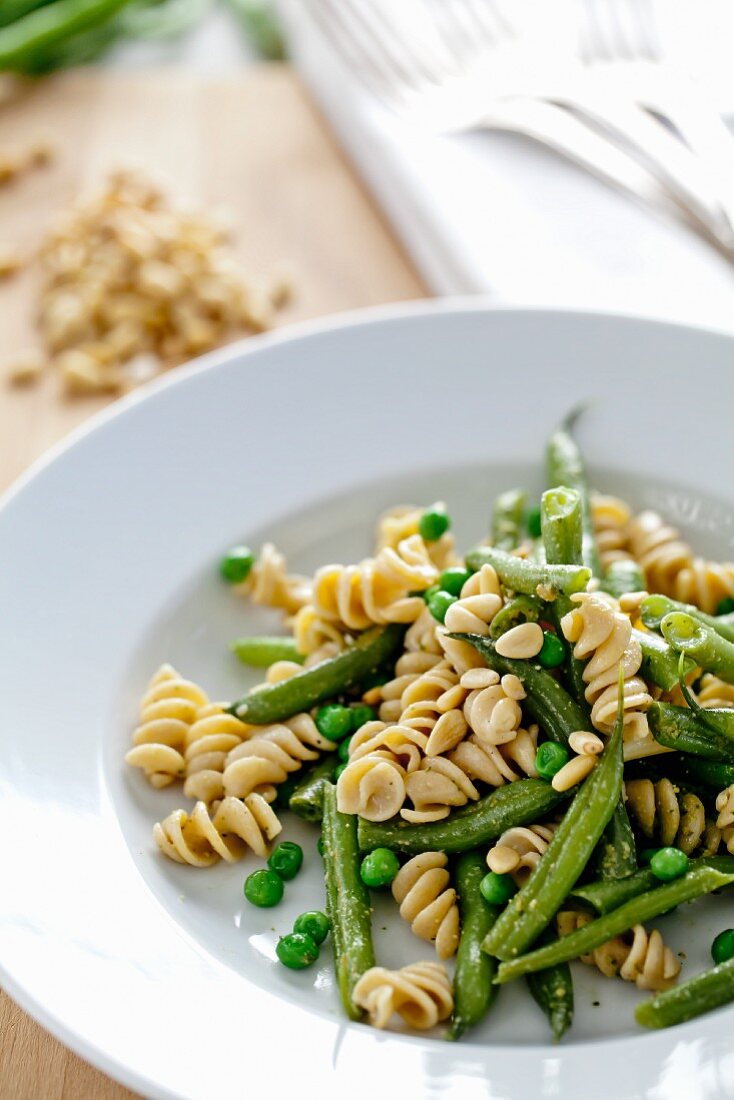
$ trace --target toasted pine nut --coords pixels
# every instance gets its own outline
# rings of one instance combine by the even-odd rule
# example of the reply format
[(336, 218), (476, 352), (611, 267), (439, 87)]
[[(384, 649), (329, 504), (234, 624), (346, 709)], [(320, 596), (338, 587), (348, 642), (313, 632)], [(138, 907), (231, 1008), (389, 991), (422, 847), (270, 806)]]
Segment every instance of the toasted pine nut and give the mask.
[(583, 755), (599, 755), (603, 750), (604, 744), (600, 737), (593, 733), (585, 731), (574, 731), (569, 737), (569, 747), (576, 753)]
[(648, 591), (642, 590), (643, 591), (625, 593), (620, 597), (619, 602), (620, 609), (626, 614), (638, 616), (643, 601), (648, 595)]
[(521, 861), (519, 853), (512, 847), (505, 845), (497, 845), (490, 849), (487, 855), (486, 860), (489, 869), (497, 874), (505, 874), (510, 873), (518, 867)]
[(496, 652), (501, 656), (516, 659), (529, 659), (536, 656), (541, 650), (543, 643), (543, 631), (539, 624), (528, 622), (514, 627), (501, 636), (496, 643)]
[(485, 668), (475, 668), (467, 671), (463, 674), (460, 681), (461, 687), (471, 690), (478, 689), (482, 689), (497, 684), (500, 679), (499, 674), (493, 670)]
[(568, 790), (584, 780), (594, 768), (596, 763), (596, 757), (591, 755), (579, 755), (570, 760), (556, 773), (551, 782), (553, 789), (560, 792)]
[(519, 677), (514, 674), (505, 674), (501, 679), (501, 685), (505, 693), (508, 697), (517, 701), (524, 699), (526, 694), (523, 684)]

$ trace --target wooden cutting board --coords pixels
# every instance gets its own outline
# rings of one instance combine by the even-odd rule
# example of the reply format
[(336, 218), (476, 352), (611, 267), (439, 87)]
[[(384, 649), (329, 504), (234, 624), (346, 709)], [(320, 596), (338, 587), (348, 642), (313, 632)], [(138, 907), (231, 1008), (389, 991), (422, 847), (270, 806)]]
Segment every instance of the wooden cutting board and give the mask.
[[(90, 70), (46, 80), (0, 109), (0, 151), (49, 138), (58, 150), (53, 163), (0, 190), (0, 243), (32, 250), (53, 214), (100, 180), (108, 169), (133, 165), (147, 169), (168, 183), (173, 195), (201, 206), (222, 205), (232, 211), (238, 232), (237, 251), (245, 267), (264, 276), (277, 263), (287, 260), (294, 270), (294, 300), (281, 314), (281, 323), (363, 306), (425, 296), (426, 291), (291, 72), (284, 66), (264, 66), (212, 82), (175, 69), (129, 75)], [(0, 1100), (118, 1100), (134, 1095), (87, 1065), (40, 1028), (0, 991)], [(52, 375), (35, 388), (22, 391), (0, 387), (0, 491), (49, 446), (107, 402), (101, 399), (64, 400)], [(0, 359), (8, 363), (19, 349), (35, 343), (33, 324), (34, 277), (30, 271), (0, 286)]]

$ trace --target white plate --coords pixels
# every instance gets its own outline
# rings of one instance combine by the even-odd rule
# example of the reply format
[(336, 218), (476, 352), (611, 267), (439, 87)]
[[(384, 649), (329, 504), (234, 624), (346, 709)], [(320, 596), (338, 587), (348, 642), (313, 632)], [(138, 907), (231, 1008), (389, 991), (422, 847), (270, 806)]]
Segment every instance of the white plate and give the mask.
[[(275, 938), (300, 910), (324, 903), (315, 835), (288, 823), (284, 835), (304, 841), (307, 865), (277, 910), (255, 910), (242, 900), (242, 881), (258, 860), (201, 871), (172, 865), (153, 850), (149, 826), (180, 800), (176, 793), (154, 791), (122, 764), (142, 688), (158, 663), (168, 658), (217, 697), (230, 698), (250, 682), (225, 647), (231, 636), (273, 624), (269, 615), (244, 608), (216, 578), (216, 558), (234, 540), (276, 537), (296, 569), (366, 552), (375, 514), (390, 502), (449, 500), (459, 536), (468, 542), (484, 533), (494, 492), (522, 481), (539, 491), (545, 435), (571, 404), (592, 398), (581, 432), (596, 483), (665, 510), (706, 551), (731, 557), (734, 498), (731, 476), (734, 339), (723, 335), (637, 319), (574, 313), (490, 309), (476, 302), (382, 310), (263, 338), (218, 354), (120, 403), (40, 465), (6, 497), (0, 516), (0, 837), (0, 977), (11, 995), (78, 1053), (132, 1087), (155, 1097), (318, 1095), (321, 1100), (386, 1096), (624, 1098), (730, 1097), (734, 1092), (731, 1009), (660, 1035), (641, 1033), (631, 1019), (637, 991), (578, 966), (576, 1026), (560, 1048), (547, 1045), (543, 1019), (521, 987), (504, 992), (485, 1026), (461, 1044), (377, 1032), (342, 1019), (331, 985), (328, 947), (318, 968), (293, 974), (272, 961)], [(703, 904), (695, 921), (684, 911), (664, 920), (666, 939), (688, 955), (688, 971), (704, 966), (712, 933), (732, 922), (729, 898)], [(374, 926), (378, 957), (389, 965), (431, 954), (397, 920), (384, 932), (386, 906), (379, 904)]]

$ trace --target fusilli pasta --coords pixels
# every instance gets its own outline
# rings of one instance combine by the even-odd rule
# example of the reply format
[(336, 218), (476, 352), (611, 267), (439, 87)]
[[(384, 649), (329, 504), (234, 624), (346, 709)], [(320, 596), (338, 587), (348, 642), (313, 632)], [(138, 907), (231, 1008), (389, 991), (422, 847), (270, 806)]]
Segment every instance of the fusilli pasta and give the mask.
[(713, 562), (694, 555), (688, 544), (681, 540), (676, 529), (666, 524), (658, 514), (652, 511), (646, 511), (635, 517), (629, 524), (628, 533), (632, 552), (645, 573), (648, 589), (696, 605), (705, 612), (714, 613), (722, 598), (734, 596), (734, 564)]
[(267, 843), (280, 833), (282, 827), (274, 811), (259, 794), (251, 794), (243, 800), (225, 796), (213, 813), (203, 801), (197, 802), (190, 814), (182, 809), (176, 810), (154, 826), (154, 839), (160, 850), (172, 860), (197, 867), (206, 867), (221, 859), (233, 863), (249, 848), (263, 858), (267, 853)]
[[(382, 514), (377, 522), (375, 557), (386, 547), (396, 550), (400, 542), (419, 533), (419, 525), (424, 509), (409, 505), (395, 507)], [(439, 570), (444, 570), (457, 562), (454, 536), (448, 530), (438, 539), (426, 543), (431, 559)], [(439, 507), (443, 506), (440, 502)]]
[(517, 885), (522, 885), (540, 861), (554, 835), (557, 825), (552, 823), (522, 827), (518, 826), (506, 830), (489, 850), (487, 857), (487, 864), (490, 870), (500, 874), (511, 873)]
[(184, 754), (190, 727), (195, 721), (201, 708), (209, 703), (207, 695), (198, 685), (181, 677), (171, 664), (164, 664), (155, 673), (141, 702), (140, 721), (132, 736), (133, 748), (126, 753), (125, 760), (129, 765), (141, 768), (152, 786), (161, 789), (184, 776), (186, 769)]
[(320, 751), (330, 751), (334, 745), (320, 734), (312, 717), (306, 713), (301, 713), (281, 724), (258, 728), (258, 735), (243, 742), (229, 753), (222, 778), (224, 793), (241, 799), (254, 792), (263, 793), (269, 799), (274, 787), (283, 782), (291, 772), (298, 770), (304, 762), (317, 759)]
[[(681, 969), (680, 962), (669, 948), (665, 946), (659, 931), (653, 930), (649, 935), (641, 924), (636, 924), (629, 932), (614, 937), (587, 955), (580, 956), (584, 963), (595, 966), (607, 977), (619, 976), (626, 981), (634, 982), (640, 990), (661, 991), (673, 985)], [(577, 930), (593, 920), (590, 915), (567, 911), (559, 913), (557, 919), (559, 934), (563, 936)]]
[(349, 762), (338, 778), (337, 785), (337, 805), (340, 813), (357, 814), (369, 821), (385, 821), (396, 815), (403, 805), (406, 796), (405, 771), (390, 754), (375, 752)]
[(241, 591), (250, 597), (254, 603), (269, 607), (281, 609), (289, 615), (295, 614), (311, 600), (311, 581), (306, 577), (296, 574), (288, 574), (285, 556), (271, 543), (264, 543), (247, 579), (240, 587)]
[(195, 722), (189, 727), (186, 737), (185, 761), (186, 765), (186, 776), (184, 784), (184, 793), (188, 797), (210, 803), (224, 795), (222, 775), (229, 752), (244, 740), (252, 736), (256, 728), (245, 724), (234, 716), (225, 712), (223, 704), (211, 703), (199, 709)]
[(354, 987), (353, 998), (355, 1004), (367, 1012), (371, 1025), (382, 1029), (388, 1024), (392, 1016), (397, 1013), (407, 1025), (417, 1030), (428, 1030), (449, 1017), (453, 1010), (453, 996), (451, 982), (444, 966), (434, 962), (420, 962), (391, 971), (382, 967), (372, 967), (362, 975)]
[(716, 825), (721, 832), (722, 839), (730, 853), (734, 855), (734, 783), (718, 794), (715, 805), (718, 813)]
[(708, 709), (727, 708), (734, 708), (734, 684), (729, 684), (713, 674), (705, 674), (702, 678), (701, 684), (697, 694), (698, 700), (701, 706)]
[(456, 901), (456, 892), (450, 885), (450, 876), (447, 870), (448, 858), (443, 852), (426, 852), (415, 856), (402, 866), (392, 883), (393, 896), (400, 906), (401, 917), (410, 924), (414, 934), (423, 939), (434, 943), (439, 958), (444, 959), (451, 957), (457, 949), (459, 937), (459, 913)]
[(591, 499), (592, 519), (602, 569), (607, 569), (613, 562), (630, 559), (628, 527), (631, 516), (630, 509), (623, 500), (609, 495), (593, 494)]
[(643, 833), (650, 840), (658, 840), (662, 846), (675, 846), (690, 855), (703, 845), (706, 850), (715, 836), (708, 830), (704, 805), (698, 796), (690, 792), (680, 793), (668, 778), (663, 778), (655, 783), (648, 779), (632, 779), (625, 783), (626, 803), (628, 811)]

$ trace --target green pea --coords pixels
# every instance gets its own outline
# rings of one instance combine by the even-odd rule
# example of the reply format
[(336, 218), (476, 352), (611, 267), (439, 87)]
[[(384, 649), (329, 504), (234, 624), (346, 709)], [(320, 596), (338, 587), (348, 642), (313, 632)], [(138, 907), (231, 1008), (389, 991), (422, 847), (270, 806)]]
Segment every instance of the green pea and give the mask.
[(276, 905), (282, 900), (284, 893), (283, 880), (272, 870), (260, 869), (250, 874), (244, 882), (244, 893), (247, 900), (252, 904), (258, 907), (272, 907)]
[(350, 745), (352, 737), (348, 737), (340, 742), (337, 754), (340, 762), (345, 763), (348, 761), (349, 757)]
[(290, 969), (301, 970), (311, 965), (317, 960), (319, 953), (319, 947), (310, 935), (303, 932), (294, 932), (280, 938), (276, 946), (276, 953), (279, 960), (283, 965)]
[(440, 623), (444, 623), (447, 610), (453, 603), (457, 602), (457, 598), (449, 593), (440, 590), (427, 601), (428, 608), (434, 618)]
[(541, 538), (541, 511), (540, 507), (535, 507), (528, 510), (526, 521), (528, 532), (532, 538)]
[(350, 708), (351, 718), (351, 732), (355, 732), (368, 722), (376, 720), (378, 716), (376, 710), (372, 707), (366, 704), (358, 704)]
[(225, 580), (232, 584), (239, 584), (246, 580), (256, 559), (250, 548), (244, 545), (240, 545), (231, 549), (220, 561), (220, 573)]
[(549, 631), (544, 631), (543, 643), (537, 658), (538, 663), (544, 668), (549, 669), (555, 668), (559, 666), (564, 662), (565, 656), (565, 648), (563, 643), (557, 635)]
[(439, 584), (435, 583), (420, 593), (426, 603), (427, 604), (441, 589)]
[(638, 863), (643, 866), (649, 866), (652, 859), (661, 849), (657, 848), (645, 848), (638, 854)]
[(517, 887), (510, 874), (499, 874), (491, 871), (482, 878), (479, 886), (481, 895), (490, 905), (504, 905), (517, 891)]
[(392, 882), (399, 870), (399, 861), (394, 852), (386, 848), (376, 848), (363, 858), (360, 868), (360, 876), (365, 885), (372, 888), (378, 888), (388, 885)]
[(286, 841), (277, 845), (269, 857), (267, 862), (270, 869), (278, 875), (283, 881), (290, 881), (298, 874), (303, 862), (303, 850), (299, 845), (293, 842)]
[(308, 911), (299, 915), (296, 919), (293, 926), (294, 933), (306, 933), (317, 945), (321, 945), (326, 939), (331, 928), (331, 923), (329, 917), (321, 911)]
[(333, 776), (333, 781), (336, 782), (339, 778), (347, 766), (347, 761), (341, 763), (334, 769)]
[(712, 958), (715, 964), (720, 964), (734, 958), (734, 929), (726, 929), (717, 935), (714, 940), (711, 947), (711, 952)]
[(352, 717), (350, 708), (339, 704), (330, 704), (320, 708), (317, 713), (315, 721), (317, 728), (322, 735), (329, 740), (335, 742), (339, 741), (352, 731)]
[(450, 528), (450, 520), (443, 507), (435, 503), (421, 515), (419, 522), (419, 533), (425, 541), (436, 541)]
[(716, 608), (716, 615), (720, 615), (729, 614), (734, 611), (734, 598), (730, 597), (724, 597), (718, 604)]
[(464, 584), (470, 579), (473, 574), (470, 570), (460, 567), (451, 567), (441, 573), (437, 588), (457, 597), (459, 597)]
[(650, 860), (650, 869), (656, 878), (666, 882), (671, 881), (684, 875), (689, 867), (689, 860), (687, 855), (680, 849), (673, 847), (664, 847), (655, 853)]
[(540, 745), (536, 753), (535, 763), (539, 776), (544, 779), (550, 781), (569, 760), (569, 752), (564, 746), (554, 742), (548, 741)]

